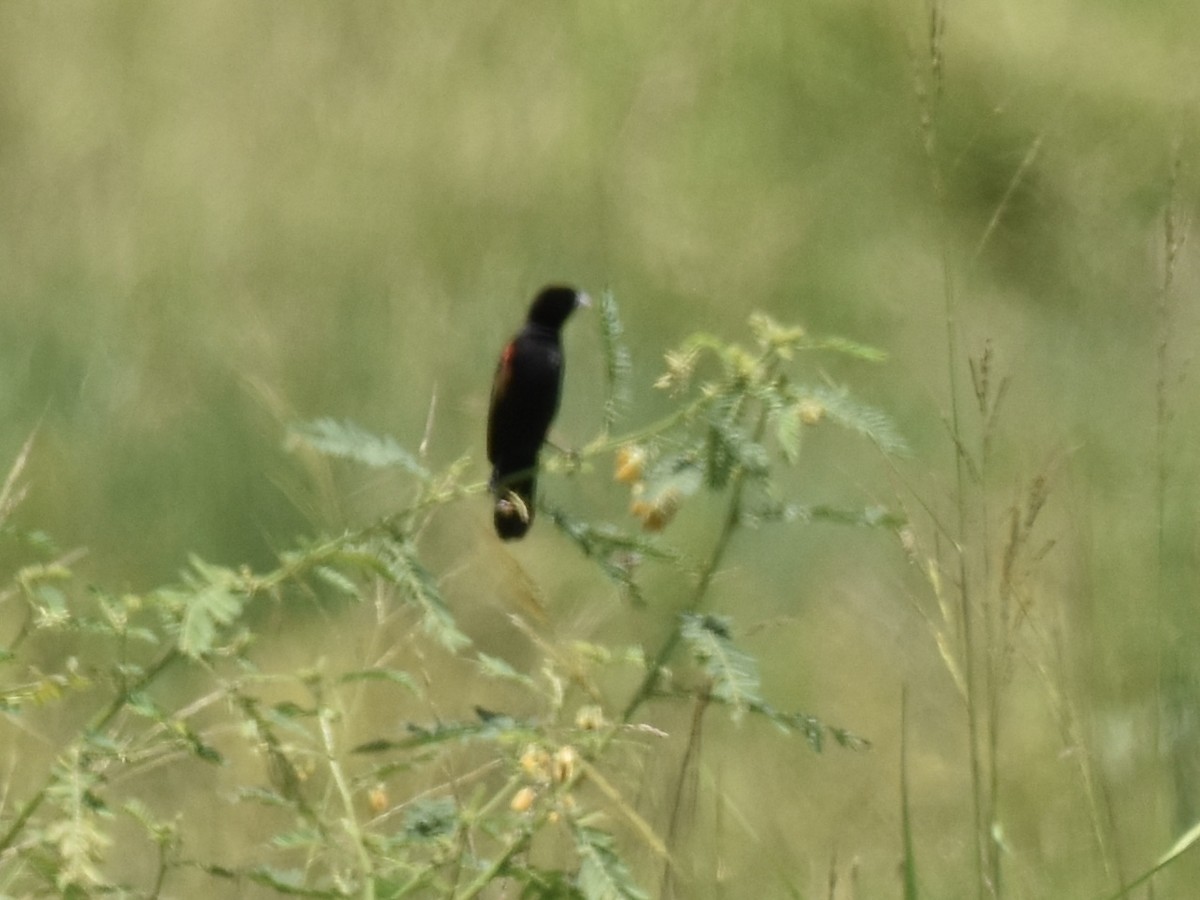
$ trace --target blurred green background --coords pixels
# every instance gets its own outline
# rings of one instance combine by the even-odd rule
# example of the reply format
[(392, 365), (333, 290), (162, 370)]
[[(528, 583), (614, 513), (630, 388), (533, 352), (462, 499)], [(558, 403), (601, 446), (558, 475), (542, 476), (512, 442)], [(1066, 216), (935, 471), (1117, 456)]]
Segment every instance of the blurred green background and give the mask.
[[(436, 396), (427, 457), (437, 467), (468, 453), (483, 479), (483, 424), (493, 360), (537, 286), (554, 279), (616, 293), (637, 365), (633, 424), (666, 408), (651, 389), (662, 352), (696, 329), (742, 339), (751, 310), (886, 348), (892, 360), (882, 369), (829, 360), (829, 375), (896, 416), (915, 451), (898, 473), (832, 430), (811, 440), (796, 483), (802, 501), (893, 500), (904, 484), (949, 516), (955, 465), (947, 428), (946, 288), (956, 303), (962, 407), (974, 422), (967, 360), (992, 345), (994, 376), (1012, 378), (995, 430), (988, 498), (994, 526), (1037, 474), (1050, 473), (1046, 537), (1057, 542), (1031, 579), (1030, 614), (1076, 690), (1125, 866), (1136, 872), (1165, 848), (1196, 809), (1200, 726), (1156, 732), (1164, 696), (1196, 709), (1197, 399), (1191, 361), (1200, 342), (1196, 243), (1179, 253), (1167, 328), (1156, 311), (1164, 275), (1163, 215), (1173, 195), (1181, 221), (1196, 212), (1200, 26), (1193, 1), (948, 3), (941, 82), (929, 76), (928, 10), (919, 2), (267, 3), (197, 0), (187, 3), (0, 3), (0, 455), (10, 459), (37, 428), (23, 522), (90, 551), (82, 569), (107, 588), (141, 590), (174, 578), (190, 551), (218, 563), (266, 566), (281, 547), (402, 504), (406, 489), (390, 481), (328, 485), (282, 447), (286, 422), (333, 415), (417, 447)], [(781, 871), (816, 896), (834, 856), (843, 875), (857, 865), (865, 897), (893, 890), (898, 852), (897, 756), (900, 682), (909, 684), (915, 824), (932, 895), (953, 897), (971, 874), (962, 706), (916, 606), (930, 603), (918, 573), (885, 535), (789, 526), (739, 544), (716, 601), (745, 627), (781, 616), (792, 624), (757, 636), (767, 693), (874, 739), (869, 755), (783, 753), (755, 726), (713, 737), (711, 755), (726, 795), (788, 799), (753, 829), (773, 866), (755, 866), (755, 849), (733, 860), (729, 896), (768, 896)], [(1032, 655), (1018, 657), (1006, 704), (1004, 822), (1021, 896), (1080, 896), (1104, 883), (1070, 759), (1075, 747)], [(587, 611), (611, 600), (604, 584), (559, 571), (564, 546), (544, 527), (515, 553), (565, 620), (594, 637), (604, 616), (639, 636), (620, 610)], [(432, 554), (470, 570), (456, 605), (469, 627), (474, 593), (503, 575), (482, 501), (456, 509)], [(570, 325), (567, 405), (555, 431), (566, 445), (587, 441), (600, 425), (600, 349), (593, 321)], [(1167, 333), (1166, 541), (1156, 545), (1156, 352)], [(620, 516), (624, 498), (603, 479), (547, 486), (586, 513)], [(917, 84), (937, 85), (934, 187)], [(705, 546), (713, 523), (697, 517), (681, 532)], [(1163, 657), (1184, 661), (1164, 686)], [(737, 765), (748, 740), (755, 766)]]

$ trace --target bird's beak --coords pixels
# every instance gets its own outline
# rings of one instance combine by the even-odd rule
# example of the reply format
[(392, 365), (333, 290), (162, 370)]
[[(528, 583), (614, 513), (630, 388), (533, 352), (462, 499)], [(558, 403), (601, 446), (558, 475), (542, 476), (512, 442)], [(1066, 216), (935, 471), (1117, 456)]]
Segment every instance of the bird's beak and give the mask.
[(576, 295), (576, 307), (590, 308), (593, 305), (590, 297), (586, 292), (578, 291)]

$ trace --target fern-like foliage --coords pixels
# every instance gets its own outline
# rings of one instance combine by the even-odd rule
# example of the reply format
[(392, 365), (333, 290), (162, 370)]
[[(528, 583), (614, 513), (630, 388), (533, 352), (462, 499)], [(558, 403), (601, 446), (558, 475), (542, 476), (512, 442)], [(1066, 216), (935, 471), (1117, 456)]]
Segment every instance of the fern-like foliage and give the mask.
[(399, 541), (389, 538), (377, 538), (361, 547), (376, 564), (376, 571), (399, 588), (401, 597), (419, 609), (423, 626), (427, 632), (452, 652), (467, 646), (471, 640), (459, 630), (444, 600), (433, 576), (420, 561), (415, 545), (409, 540)]
[(183, 574), (182, 588), (159, 590), (157, 597), (162, 609), (172, 614), (173, 625), (178, 629), (178, 648), (189, 657), (199, 659), (216, 651), (228, 628), (237, 622), (247, 599), (243, 577), (229, 569), (209, 564), (193, 556), (190, 569)]
[(713, 698), (728, 705), (732, 710), (735, 718), (739, 718), (749, 709), (762, 706), (761, 685), (755, 659), (732, 644), (731, 619), (710, 615), (689, 614), (684, 616), (681, 631), (682, 638), (695, 658), (701, 665), (710, 682), (710, 693)]
[(112, 841), (106, 821), (112, 817), (112, 812), (101, 796), (102, 780), (89, 764), (89, 755), (78, 745), (57, 766), (55, 776), (47, 793), (48, 804), (57, 809), (58, 815), (41, 832), (41, 845), (55, 864), (55, 886), (65, 894), (74, 891), (85, 893), (111, 886), (99, 867), (105, 851)]
[(580, 895), (587, 900), (649, 900), (649, 896), (636, 885), (629, 869), (617, 852), (611, 835), (597, 829), (580, 825), (574, 829), (575, 845), (581, 861), (575, 883)]
[[(655, 384), (680, 400), (680, 409), (662, 422), (636, 433), (638, 453), (647, 459), (645, 470), (634, 485), (634, 513), (648, 530), (660, 530), (673, 518), (684, 500), (701, 487), (720, 492), (738, 486), (734, 493), (739, 516), (742, 512), (743, 492), (749, 486), (782, 510), (786, 504), (779, 497), (779, 461), (788, 467), (800, 464), (806, 433), (828, 422), (865, 437), (886, 454), (905, 454), (909, 448), (887, 415), (852, 398), (846, 387), (806, 386), (796, 370), (810, 355), (833, 352), (872, 362), (881, 362), (886, 355), (862, 344), (838, 338), (812, 337), (802, 327), (781, 325), (766, 315), (756, 314), (749, 321), (755, 344), (749, 347), (723, 341), (709, 332), (695, 333), (665, 355), (666, 371)], [(699, 482), (677, 476), (690, 470), (701, 474)]]
[(886, 454), (894, 456), (904, 456), (910, 454), (909, 446), (892, 421), (885, 413), (866, 404), (854, 400), (846, 389), (815, 386), (808, 393), (820, 406), (833, 422), (870, 439)]
[(557, 507), (547, 507), (546, 511), (549, 518), (572, 543), (588, 557), (596, 562), (603, 574), (612, 582), (635, 604), (644, 604), (643, 594), (636, 575), (645, 561), (674, 562), (680, 558), (679, 552), (648, 536), (635, 533), (610, 525), (595, 525), (576, 517)]
[(816, 753), (823, 751), (827, 737), (832, 737), (837, 744), (848, 749), (861, 750), (870, 747), (870, 742), (842, 728), (830, 726), (811, 714), (776, 710), (763, 698), (756, 660), (734, 644), (732, 619), (722, 616), (689, 614), (684, 616), (681, 628), (681, 637), (708, 679), (705, 696), (711, 700), (729, 707), (735, 720), (749, 713), (767, 718), (786, 733), (802, 735)]
[(414, 455), (390, 437), (374, 435), (354, 424), (326, 418), (307, 423), (299, 423), (290, 427), (289, 438), (292, 443), (305, 445), (323, 454), (342, 458), (374, 468), (399, 468), (424, 480), (430, 479), (430, 474)]

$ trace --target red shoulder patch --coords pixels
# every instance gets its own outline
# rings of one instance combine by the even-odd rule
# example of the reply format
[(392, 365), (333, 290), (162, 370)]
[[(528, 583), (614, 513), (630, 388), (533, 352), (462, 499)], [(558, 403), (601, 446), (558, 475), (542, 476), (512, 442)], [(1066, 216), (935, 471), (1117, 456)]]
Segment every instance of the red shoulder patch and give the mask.
[(515, 353), (515, 342), (510, 341), (504, 348), (500, 357), (494, 379), (492, 394), (493, 398), (499, 397), (505, 392), (512, 377), (512, 360)]

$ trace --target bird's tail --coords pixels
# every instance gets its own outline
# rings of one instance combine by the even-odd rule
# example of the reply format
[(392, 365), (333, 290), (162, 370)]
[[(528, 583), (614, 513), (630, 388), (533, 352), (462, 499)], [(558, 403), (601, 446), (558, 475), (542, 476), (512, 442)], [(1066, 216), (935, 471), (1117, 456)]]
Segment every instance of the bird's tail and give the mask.
[(493, 520), (495, 529), (501, 539), (510, 540), (522, 538), (530, 528), (534, 517), (534, 500), (536, 481), (536, 476), (531, 473), (517, 477), (500, 480), (493, 475), (492, 488), (495, 495), (495, 500)]

